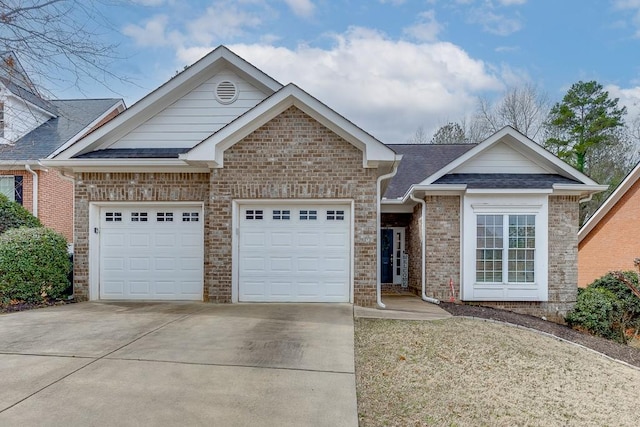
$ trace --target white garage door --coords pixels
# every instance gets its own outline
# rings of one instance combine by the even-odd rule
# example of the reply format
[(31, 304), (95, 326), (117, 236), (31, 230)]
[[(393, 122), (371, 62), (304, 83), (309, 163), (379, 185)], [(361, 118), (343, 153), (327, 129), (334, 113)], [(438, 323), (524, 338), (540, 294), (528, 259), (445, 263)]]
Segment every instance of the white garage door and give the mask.
[(239, 300), (257, 302), (349, 302), (350, 278), (350, 208), (345, 205), (278, 205), (245, 205), (240, 208), (239, 257)]
[(202, 210), (201, 206), (126, 206), (102, 207), (100, 211), (100, 273), (99, 286), (101, 299), (150, 300), (202, 300), (203, 290), (203, 241)]

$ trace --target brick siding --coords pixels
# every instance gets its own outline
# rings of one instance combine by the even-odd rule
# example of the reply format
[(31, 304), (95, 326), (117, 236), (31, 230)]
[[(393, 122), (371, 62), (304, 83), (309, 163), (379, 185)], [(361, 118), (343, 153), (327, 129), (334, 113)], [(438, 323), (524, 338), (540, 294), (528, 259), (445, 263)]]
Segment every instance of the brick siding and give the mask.
[[(459, 298), (460, 280), (461, 221), (460, 214), (460, 196), (426, 196), (425, 200), (427, 204), (427, 212), (426, 243), (427, 247), (426, 266), (427, 273), (426, 286), (426, 295), (445, 301), (449, 301), (450, 293), (449, 281), (453, 280), (456, 298)], [(419, 208), (416, 215), (420, 215)]]
[(296, 108), (292, 107), (224, 152), (224, 169), (213, 169), (210, 174), (166, 173), (83, 173), (76, 176), (74, 291), (80, 300), (88, 298), (88, 254), (89, 232), (88, 227), (89, 203), (99, 201), (194, 201), (205, 202), (204, 300), (216, 302), (231, 302), (232, 250), (232, 201), (237, 199), (341, 199), (354, 202), (355, 243), (354, 266), (354, 302), (359, 305), (374, 306), (376, 298), (376, 186), (377, 170), (362, 168), (363, 153), (359, 150)]
[(210, 235), (213, 246), (205, 261), (212, 267), (205, 271), (206, 283), (210, 284), (209, 298), (214, 301), (227, 302), (231, 300), (231, 226), (232, 200), (237, 199), (335, 199), (354, 200), (355, 245), (354, 264), (354, 303), (363, 306), (373, 306), (375, 302), (377, 260), (376, 253), (376, 170), (362, 168), (363, 153), (328, 129), (296, 108), (291, 107), (224, 152), (224, 169), (213, 169), (211, 174), (212, 208)]
[[(205, 224), (205, 231), (210, 225), (210, 209), (207, 202), (209, 197), (209, 174), (205, 173), (80, 173), (76, 175), (75, 192), (74, 279), (74, 294), (78, 300), (88, 300), (89, 292), (89, 202), (128, 202), (132, 201), (155, 202), (190, 201), (205, 203), (205, 216), (208, 220)], [(207, 263), (207, 255), (211, 247), (210, 237), (209, 233), (205, 233), (204, 247), (205, 255), (205, 272), (211, 268)], [(204, 299), (207, 299), (207, 285), (204, 289)]]
[(638, 235), (638, 228), (640, 224), (640, 180), (636, 181), (579, 244), (578, 270), (578, 285), (584, 288), (598, 278), (614, 270), (636, 270), (633, 261), (635, 257), (640, 257), (640, 239)]
[(73, 183), (60, 177), (57, 171), (51, 170), (49, 171), (38, 171), (39, 176), (38, 197), (38, 216), (44, 226), (51, 228), (64, 236), (68, 242), (73, 242)]

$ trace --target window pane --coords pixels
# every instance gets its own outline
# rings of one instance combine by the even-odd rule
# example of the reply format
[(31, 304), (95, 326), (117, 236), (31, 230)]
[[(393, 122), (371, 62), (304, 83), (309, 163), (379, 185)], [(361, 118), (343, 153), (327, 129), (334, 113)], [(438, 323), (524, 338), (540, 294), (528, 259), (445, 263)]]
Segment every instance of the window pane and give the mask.
[(535, 215), (509, 215), (509, 233), (508, 270), (508, 281), (514, 283), (530, 283), (535, 281)]
[(15, 179), (12, 175), (10, 176), (0, 176), (0, 194), (4, 194), (10, 201), (15, 201)]

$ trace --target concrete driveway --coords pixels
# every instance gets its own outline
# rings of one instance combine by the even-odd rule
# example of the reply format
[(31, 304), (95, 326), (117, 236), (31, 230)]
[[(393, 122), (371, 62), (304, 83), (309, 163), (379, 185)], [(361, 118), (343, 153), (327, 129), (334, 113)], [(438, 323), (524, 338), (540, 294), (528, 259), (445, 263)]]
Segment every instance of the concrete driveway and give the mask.
[(0, 425), (102, 425), (329, 426), (357, 426), (357, 413), (354, 368), (352, 306), (347, 304), (247, 304), (219, 305), (199, 303), (82, 303), (0, 316)]

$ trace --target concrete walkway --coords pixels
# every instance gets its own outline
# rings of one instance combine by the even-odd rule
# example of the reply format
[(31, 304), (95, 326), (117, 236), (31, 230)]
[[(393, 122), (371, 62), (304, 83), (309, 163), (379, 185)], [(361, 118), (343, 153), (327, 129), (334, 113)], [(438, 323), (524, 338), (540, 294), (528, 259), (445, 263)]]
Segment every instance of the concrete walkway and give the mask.
[(59, 307), (0, 315), (0, 426), (45, 425), (87, 426), (113, 425), (320, 426), (358, 426), (354, 368), (352, 306), (348, 304), (247, 304), (222, 305), (194, 303), (81, 303)]
[(410, 320), (437, 320), (452, 317), (447, 311), (435, 304), (423, 301), (418, 297), (414, 295), (403, 295), (383, 295), (382, 300), (386, 307), (385, 309), (373, 308), (366, 308), (354, 306), (354, 316), (357, 318), (374, 318), (387, 319)]

